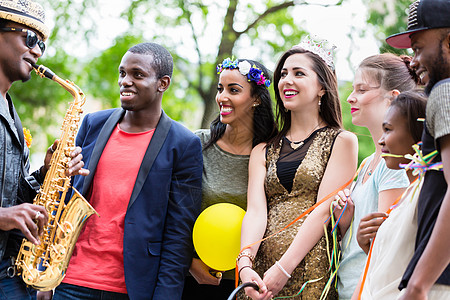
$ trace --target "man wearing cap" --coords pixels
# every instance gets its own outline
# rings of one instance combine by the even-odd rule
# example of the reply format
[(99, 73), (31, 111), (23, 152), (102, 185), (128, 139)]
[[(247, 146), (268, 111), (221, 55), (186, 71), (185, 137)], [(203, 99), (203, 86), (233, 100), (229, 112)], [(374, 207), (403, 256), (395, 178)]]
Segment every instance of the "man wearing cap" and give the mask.
[(432, 161), (434, 168), (426, 171), (423, 186), (420, 194), (418, 206), (418, 229), (416, 239), (415, 252), (407, 268), (398, 289), (403, 289), (401, 299), (450, 299), (450, 240), (449, 236), (450, 228), (450, 191), (447, 186), (450, 179), (450, 0), (419, 0), (410, 5), (407, 31), (388, 37), (385, 42), (396, 48), (412, 48), (415, 54), (411, 65), (426, 84), (425, 91), (429, 96), (424, 127), (422, 151), (424, 156), (437, 150), (437, 154)]
[[(25, 81), (29, 80), (32, 69), (31, 63), (36, 63), (45, 50), (44, 42), (47, 38), (49, 31), (44, 22), (44, 11), (39, 4), (26, 0), (0, 0), (0, 157), (0, 299), (34, 299), (36, 293), (27, 287), (19, 276), (15, 276), (14, 259), (19, 249), (23, 236), (35, 244), (39, 243), (39, 236), (43, 231), (43, 227), (47, 222), (48, 216), (44, 207), (30, 204), (44, 179), (56, 142), (47, 150), (44, 165), (30, 176), (28, 172), (29, 168), (29, 152), (25, 142), (22, 125), (8, 92), (13, 82), (18, 80)], [(70, 175), (80, 174), (86, 176), (89, 172), (83, 168), (81, 148), (77, 148), (71, 153), (72, 157)]]

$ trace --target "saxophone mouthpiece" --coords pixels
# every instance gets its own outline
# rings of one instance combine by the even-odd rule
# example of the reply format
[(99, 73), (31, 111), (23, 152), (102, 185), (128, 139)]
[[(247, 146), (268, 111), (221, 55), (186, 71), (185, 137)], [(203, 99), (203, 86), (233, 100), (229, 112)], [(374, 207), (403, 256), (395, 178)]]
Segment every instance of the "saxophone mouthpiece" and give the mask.
[(53, 78), (55, 75), (51, 70), (46, 67), (42, 65), (38, 65), (33, 63), (31, 63), (32, 67), (34, 68), (36, 72), (39, 76), (48, 78), (53, 80)]

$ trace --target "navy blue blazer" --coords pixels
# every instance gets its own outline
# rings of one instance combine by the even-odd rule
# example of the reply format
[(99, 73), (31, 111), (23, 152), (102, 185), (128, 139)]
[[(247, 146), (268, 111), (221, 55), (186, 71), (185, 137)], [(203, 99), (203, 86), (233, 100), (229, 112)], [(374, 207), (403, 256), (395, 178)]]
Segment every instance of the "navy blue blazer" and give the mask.
[[(185, 276), (188, 271), (193, 254), (192, 229), (195, 221), (200, 211), (202, 171), (202, 150), (199, 138), (182, 125), (172, 120), (163, 112), (143, 159), (129, 202), (125, 218), (123, 248), (125, 281), (129, 297), (133, 299), (151, 299), (172, 300), (181, 299)], [(100, 156), (113, 130), (126, 112), (119, 108), (96, 112), (85, 116), (77, 136), (76, 144), (82, 148), (83, 159), (90, 173), (87, 177), (75, 176), (73, 186), (86, 197), (88, 195)]]

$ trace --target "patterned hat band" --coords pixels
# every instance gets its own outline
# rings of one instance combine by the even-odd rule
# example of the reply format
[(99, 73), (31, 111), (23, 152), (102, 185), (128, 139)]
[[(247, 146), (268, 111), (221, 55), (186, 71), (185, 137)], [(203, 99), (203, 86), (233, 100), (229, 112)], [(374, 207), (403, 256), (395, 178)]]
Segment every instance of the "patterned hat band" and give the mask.
[(42, 35), (44, 42), (48, 37), (50, 32), (48, 28), (44, 23), (45, 19), (45, 13), (41, 5), (31, 0), (0, 0), (0, 18), (21, 24), (31, 28), (35, 30)]

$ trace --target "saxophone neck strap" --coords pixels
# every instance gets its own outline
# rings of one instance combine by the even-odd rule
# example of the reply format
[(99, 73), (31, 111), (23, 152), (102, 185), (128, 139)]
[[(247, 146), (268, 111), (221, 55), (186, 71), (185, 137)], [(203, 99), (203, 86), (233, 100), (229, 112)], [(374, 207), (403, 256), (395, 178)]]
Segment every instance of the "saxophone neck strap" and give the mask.
[(26, 182), (27, 182), (31, 189), (32, 189), (37, 193), (41, 192), (40, 191), (40, 185), (34, 176), (28, 176), (26, 177), (25, 178)]

